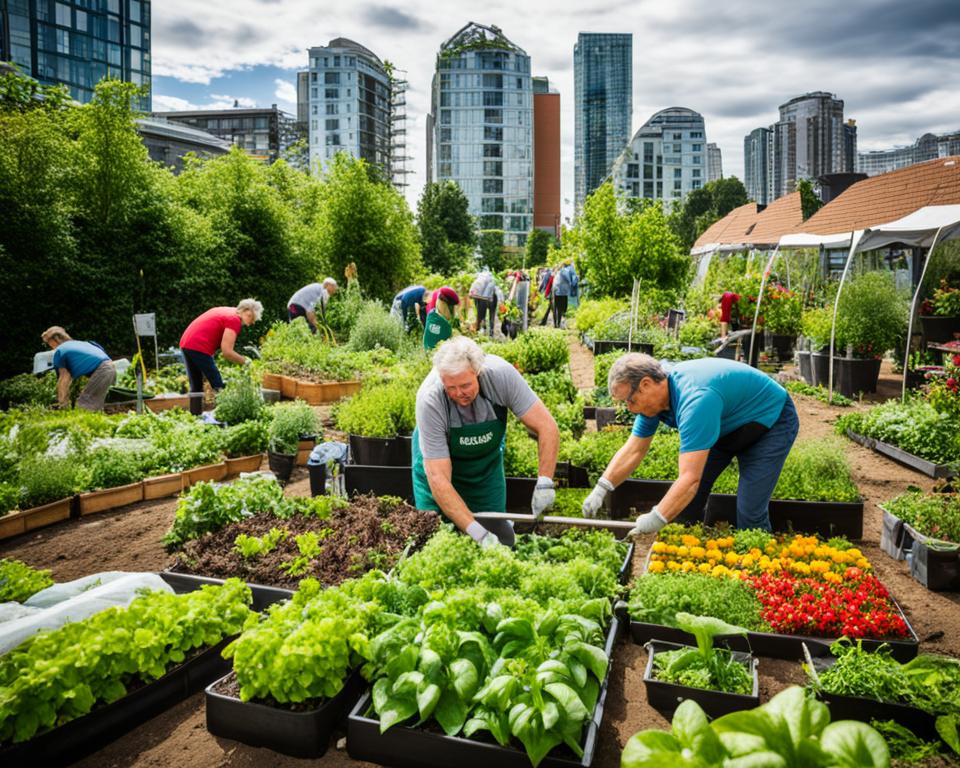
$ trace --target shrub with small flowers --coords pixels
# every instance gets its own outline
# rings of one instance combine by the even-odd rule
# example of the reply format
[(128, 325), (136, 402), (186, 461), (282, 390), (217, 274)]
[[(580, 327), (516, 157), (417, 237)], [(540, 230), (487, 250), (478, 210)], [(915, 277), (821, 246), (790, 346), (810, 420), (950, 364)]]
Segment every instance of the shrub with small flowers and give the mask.
[(933, 377), (928, 373), (927, 394), (928, 403), (940, 412), (960, 419), (960, 353), (951, 355), (946, 355), (944, 361), (945, 375)]

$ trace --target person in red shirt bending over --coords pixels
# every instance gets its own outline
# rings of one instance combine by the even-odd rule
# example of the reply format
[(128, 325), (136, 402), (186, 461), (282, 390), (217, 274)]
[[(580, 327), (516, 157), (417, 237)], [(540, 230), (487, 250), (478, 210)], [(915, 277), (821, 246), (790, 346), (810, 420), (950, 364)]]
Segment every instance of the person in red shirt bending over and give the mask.
[(183, 353), (191, 392), (203, 392), (203, 378), (207, 379), (214, 390), (224, 389), (224, 382), (213, 358), (218, 348), (227, 360), (245, 365), (250, 361), (233, 349), (242, 325), (250, 326), (260, 319), (263, 309), (262, 304), (254, 299), (244, 299), (235, 307), (214, 307), (193, 320), (184, 332), (180, 340), (180, 347)]
[(722, 293), (720, 301), (720, 324), (721, 338), (725, 338), (728, 334), (732, 311), (734, 303), (740, 300), (740, 295), (729, 291)]

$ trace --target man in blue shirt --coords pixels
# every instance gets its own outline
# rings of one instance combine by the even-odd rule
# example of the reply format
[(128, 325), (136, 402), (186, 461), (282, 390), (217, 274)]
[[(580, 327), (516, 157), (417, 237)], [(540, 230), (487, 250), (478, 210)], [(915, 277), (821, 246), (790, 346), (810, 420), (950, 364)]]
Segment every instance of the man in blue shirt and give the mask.
[(426, 298), (427, 289), (421, 285), (414, 285), (404, 289), (395, 296), (392, 307), (392, 313), (403, 321), (406, 331), (412, 330), (418, 318), (421, 325), (425, 323), (426, 316)]
[(798, 433), (799, 420), (794, 406), (786, 391), (768, 376), (747, 365), (720, 358), (706, 358), (678, 363), (667, 373), (655, 358), (634, 352), (620, 357), (609, 370), (608, 389), (613, 398), (624, 402), (632, 413), (638, 414), (629, 440), (615, 455), (582, 506), (585, 517), (594, 517), (606, 495), (633, 473), (646, 454), (660, 424), (678, 429), (680, 436), (679, 475), (663, 498), (650, 512), (640, 515), (631, 533), (653, 533), (671, 521), (694, 522), (701, 519), (714, 482), (735, 456), (738, 460), (737, 527), (770, 529), (768, 505), (786, 458)]
[(42, 339), (51, 349), (55, 350), (52, 364), (58, 375), (57, 390), (58, 407), (66, 407), (70, 406), (69, 391), (72, 380), (87, 375), (89, 380), (77, 400), (77, 407), (92, 411), (102, 411), (109, 388), (116, 383), (116, 371), (113, 363), (100, 345), (94, 342), (73, 340), (62, 327), (54, 326), (47, 329), (42, 335)]

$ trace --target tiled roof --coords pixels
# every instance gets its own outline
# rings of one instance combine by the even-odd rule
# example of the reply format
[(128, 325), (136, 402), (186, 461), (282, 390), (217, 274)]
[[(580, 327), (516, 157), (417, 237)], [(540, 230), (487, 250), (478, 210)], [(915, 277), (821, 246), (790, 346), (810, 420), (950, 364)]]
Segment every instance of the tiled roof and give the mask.
[(746, 242), (757, 245), (767, 245), (776, 244), (782, 235), (794, 231), (803, 221), (800, 192), (794, 192), (777, 199), (767, 207), (758, 215), (754, 226), (747, 236)]
[(800, 223), (793, 231), (821, 235), (827, 235), (858, 230), (897, 220), (925, 206), (960, 204), (960, 157), (955, 156), (928, 161), (862, 180), (854, 184), (805, 222)]
[(745, 242), (747, 232), (757, 219), (757, 211), (756, 204), (752, 202), (734, 209), (727, 215), (710, 226), (695, 242), (694, 249), (709, 244), (737, 244)]

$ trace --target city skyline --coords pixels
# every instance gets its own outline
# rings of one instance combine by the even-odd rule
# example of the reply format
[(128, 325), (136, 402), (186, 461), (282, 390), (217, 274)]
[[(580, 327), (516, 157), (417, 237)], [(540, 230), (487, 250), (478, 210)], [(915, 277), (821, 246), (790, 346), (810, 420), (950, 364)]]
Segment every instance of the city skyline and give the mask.
[(846, 102), (845, 114), (857, 120), (860, 152), (911, 143), (924, 132), (945, 133), (956, 130), (960, 111), (960, 76), (951, 65), (960, 53), (960, 8), (929, 1), (912, 4), (853, 2), (840, 7), (820, 1), (795, 9), (770, 8), (758, 2), (720, 8), (701, 0), (684, 0), (665, 7), (651, 3), (509, 5), (500, 1), (443, 8), (412, 0), (403, 9), (368, 3), (341, 12), (335, 8), (317, 24), (306, 4), (239, 0), (227, 16), (217, 4), (190, 7), (182, 0), (169, 0), (153, 17), (154, 110), (239, 104), (277, 105), (296, 114), (296, 73), (307, 65), (307, 49), (339, 36), (350, 37), (406, 72), (413, 172), (406, 195), (413, 205), (423, 187), (426, 155), (423, 137), (436, 51), (449, 31), (471, 21), (500, 26), (530, 55), (533, 72), (548, 77), (561, 94), (561, 144), (563, 216), (572, 214), (574, 186), (574, 122), (573, 49), (579, 32), (621, 32), (634, 34), (632, 135), (649, 115), (672, 106), (685, 106), (702, 113), (724, 157), (724, 175), (743, 177), (743, 139), (754, 127), (775, 123), (778, 106), (791, 98), (815, 90), (831, 91)]

